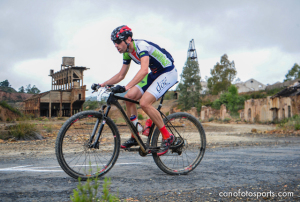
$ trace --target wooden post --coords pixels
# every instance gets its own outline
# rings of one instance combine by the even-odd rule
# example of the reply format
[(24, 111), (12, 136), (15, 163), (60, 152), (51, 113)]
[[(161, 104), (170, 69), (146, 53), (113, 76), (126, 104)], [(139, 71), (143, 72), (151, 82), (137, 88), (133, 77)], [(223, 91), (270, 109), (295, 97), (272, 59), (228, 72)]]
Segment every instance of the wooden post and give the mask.
[(51, 118), (51, 91), (49, 94), (49, 118)]
[(64, 92), (60, 91), (60, 111), (59, 112), (61, 118), (62, 116), (62, 99), (63, 93)]

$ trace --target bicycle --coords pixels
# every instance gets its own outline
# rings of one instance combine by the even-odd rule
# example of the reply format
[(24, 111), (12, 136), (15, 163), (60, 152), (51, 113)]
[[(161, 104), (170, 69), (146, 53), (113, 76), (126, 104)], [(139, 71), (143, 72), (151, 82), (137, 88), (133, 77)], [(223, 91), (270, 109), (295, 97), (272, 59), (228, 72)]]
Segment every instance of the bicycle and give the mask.
[(118, 100), (125, 100), (139, 105), (139, 102), (115, 95), (113, 86), (111, 85), (99, 89), (97, 99), (99, 102), (103, 94), (107, 93), (109, 95), (106, 102), (99, 111), (85, 111), (75, 114), (66, 121), (61, 128), (57, 136), (55, 147), (57, 159), (62, 169), (70, 176), (76, 179), (79, 178), (86, 180), (90, 177), (103, 176), (113, 167), (118, 158), (120, 150), (120, 135), (117, 126), (108, 115), (112, 105), (116, 106), (138, 143), (138, 148), (131, 148), (124, 150), (130, 152), (137, 152), (143, 157), (147, 156), (152, 154), (154, 161), (159, 168), (164, 172), (171, 175), (181, 175), (189, 173), (197, 167), (203, 158), (205, 152), (206, 142), (206, 138), (204, 130), (201, 124), (195, 117), (190, 114), (182, 112), (178, 112), (167, 116), (160, 111), (164, 98), (162, 95), (159, 105), (157, 109), (160, 113), (169, 132), (175, 135), (175, 139), (167, 153), (161, 156), (157, 155), (162, 141), (162, 137), (158, 128), (152, 123), (149, 134), (146, 142), (143, 142), (138, 133), (137, 127), (132, 124)]

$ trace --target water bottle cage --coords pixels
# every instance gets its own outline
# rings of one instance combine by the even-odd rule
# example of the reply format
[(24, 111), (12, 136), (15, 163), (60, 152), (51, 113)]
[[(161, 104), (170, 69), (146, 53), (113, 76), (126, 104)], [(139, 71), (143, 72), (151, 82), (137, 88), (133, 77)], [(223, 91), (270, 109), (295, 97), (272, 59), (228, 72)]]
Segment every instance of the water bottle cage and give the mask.
[[(143, 132), (144, 130), (142, 126), (138, 121), (135, 126), (138, 132)], [(139, 126), (142, 128), (142, 131), (139, 131), (138, 125)]]
[(150, 127), (148, 126), (146, 126), (143, 130), (143, 132), (147, 130), (148, 129), (150, 129), (151, 125)]

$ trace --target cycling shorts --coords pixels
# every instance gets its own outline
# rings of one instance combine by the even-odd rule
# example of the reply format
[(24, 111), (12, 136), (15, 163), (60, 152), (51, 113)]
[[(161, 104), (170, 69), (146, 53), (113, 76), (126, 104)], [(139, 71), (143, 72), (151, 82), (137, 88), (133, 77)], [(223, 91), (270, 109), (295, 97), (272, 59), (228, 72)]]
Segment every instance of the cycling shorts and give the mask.
[(170, 67), (168, 67), (164, 69), (164, 71), (159, 72), (155, 73), (151, 72), (145, 76), (145, 77), (141, 82), (136, 85), (140, 90), (143, 95), (146, 91), (152, 94), (156, 99), (157, 100), (163, 95), (175, 84), (176, 84), (178, 78), (178, 74), (176, 69), (173, 65)]

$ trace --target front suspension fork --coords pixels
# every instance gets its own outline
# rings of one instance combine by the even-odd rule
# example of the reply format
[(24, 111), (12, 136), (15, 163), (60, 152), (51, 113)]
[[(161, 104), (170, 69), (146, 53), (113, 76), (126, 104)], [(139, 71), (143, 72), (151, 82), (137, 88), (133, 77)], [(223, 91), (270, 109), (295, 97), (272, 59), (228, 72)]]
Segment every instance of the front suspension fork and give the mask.
[(89, 141), (90, 143), (90, 148), (94, 148), (99, 149), (99, 142), (100, 136), (103, 130), (104, 126), (106, 122), (106, 118), (111, 108), (110, 104), (109, 106), (108, 106), (106, 111), (104, 115), (104, 110), (106, 107), (106, 105), (103, 105), (101, 109), (101, 110), (103, 114), (103, 120), (101, 124), (97, 135), (93, 143), (93, 140), (100, 122), (100, 119), (98, 118), (95, 125), (91, 136)]

